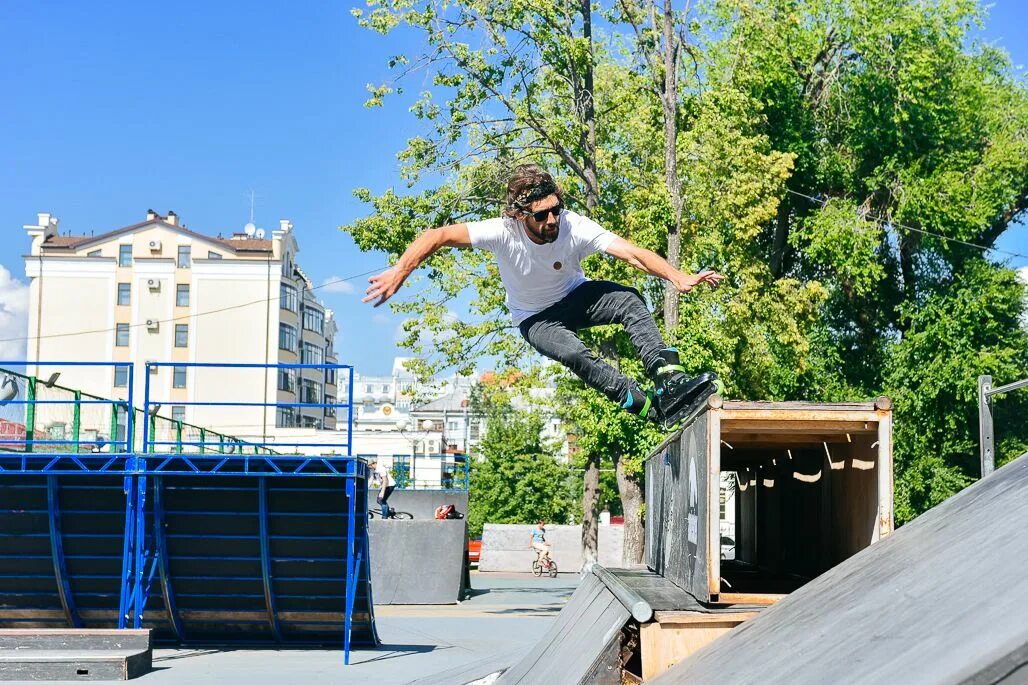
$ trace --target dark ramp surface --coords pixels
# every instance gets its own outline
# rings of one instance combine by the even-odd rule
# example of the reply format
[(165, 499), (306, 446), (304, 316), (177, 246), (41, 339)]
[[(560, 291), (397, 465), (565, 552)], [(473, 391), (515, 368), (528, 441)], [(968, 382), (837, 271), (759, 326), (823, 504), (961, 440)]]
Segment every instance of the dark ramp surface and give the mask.
[(764, 683), (816, 684), (829, 683), (1027, 683), (1028, 675), (1028, 453), (918, 518), (885, 540), (867, 548), (651, 682), (655, 684)]
[(554, 624), (535, 647), (498, 679), (497, 685), (556, 683), (563, 684), (582, 683), (621, 683), (618, 659), (620, 632), (630, 616), (629, 611), (594, 574), (588, 573), (585, 577)]
[(450, 604), (458, 602), (463, 596), (468, 585), (467, 562), (467, 528), (465, 520), (375, 520), (369, 521), (372, 584), (375, 604)]

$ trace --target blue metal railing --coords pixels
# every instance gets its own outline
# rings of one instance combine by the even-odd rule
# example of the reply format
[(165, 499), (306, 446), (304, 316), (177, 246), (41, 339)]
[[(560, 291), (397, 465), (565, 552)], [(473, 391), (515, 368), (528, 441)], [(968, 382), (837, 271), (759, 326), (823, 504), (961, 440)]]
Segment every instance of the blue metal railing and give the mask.
[[(208, 401), (181, 401), (153, 396), (152, 373), (162, 367), (249, 369), (268, 374), (283, 368), (299, 370), (302, 379), (304, 369), (347, 371), (350, 399), (352, 395), (353, 367), (335, 364), (232, 364), (153, 362), (145, 364), (143, 407), (139, 418), (134, 407), (134, 366), (128, 362), (0, 362), (0, 367), (110, 367), (118, 380), (125, 380), (127, 399), (105, 399), (62, 388), (72, 394), (66, 399), (53, 399), (36, 391), (42, 387), (53, 388), (54, 376), (47, 382), (23, 375), (16, 395), (0, 402), (0, 410), (9, 406), (0, 435), (0, 476), (46, 475), (45, 515), (49, 525), (50, 553), (60, 606), (67, 625), (83, 625), (76, 599), (89, 593), (72, 593), (74, 583), (66, 561), (59, 494), (69, 487), (58, 476), (80, 474), (123, 476), (124, 517), (120, 533), (121, 571), (118, 581), (118, 627), (141, 627), (152, 588), (158, 588), (171, 631), (180, 640), (187, 639), (188, 626), (181, 620), (169, 559), (195, 560), (169, 550), (168, 517), (188, 514), (208, 518), (220, 514), (216, 501), (189, 512), (169, 511), (165, 496), (165, 478), (214, 477), (254, 477), (252, 488), (237, 480), (226, 481), (225, 492), (256, 493), (256, 512), (240, 511), (235, 517), (256, 514), (261, 583), (268, 628), (274, 641), (283, 641), (283, 625), (276, 602), (276, 587), (317, 580), (275, 571), (275, 564), (290, 563), (290, 558), (273, 554), (273, 542), (285, 539), (272, 529), (272, 517), (321, 516), (318, 512), (295, 513), (271, 509), (268, 478), (315, 477), (345, 479), (346, 509), (330, 516), (346, 516), (343, 556), (295, 560), (325, 563), (345, 562), (345, 586), (343, 622), (344, 663), (349, 663), (353, 614), (359, 586), (366, 595), (367, 611), (371, 612), (366, 505), (367, 462), (352, 456), (353, 402), (255, 402), (252, 395), (236, 401), (219, 395)], [(159, 407), (169, 405), (221, 411), (231, 407), (243, 412), (259, 410), (265, 429), (247, 439), (234, 438), (174, 419), (156, 416)], [(316, 410), (321, 417), (338, 417), (340, 411), (347, 411), (345, 434), (338, 432), (330, 442), (305, 437), (283, 438), (288, 432), (269, 428), (265, 414), (279, 408)], [(83, 433), (81, 415), (83, 407), (110, 406), (110, 440), (99, 440), (99, 433)], [(40, 414), (59, 412), (65, 404), (72, 430), (63, 436), (47, 435), (38, 429)], [(200, 556), (214, 563), (229, 562), (236, 557)], [(275, 486), (278, 498), (291, 489)], [(139, 437), (135, 428), (136, 418), (143, 419)], [(180, 594), (195, 602), (195, 592)], [(333, 492), (331, 485), (312, 492)], [(281, 594), (282, 601), (293, 601), (291, 594)], [(189, 534), (175, 545), (199, 536)], [(305, 611), (293, 609), (288, 613), (299, 616)], [(277, 382), (270, 389), (278, 399)], [(166, 439), (170, 427), (175, 439)], [(378, 641), (371, 623), (372, 641)], [(157, 419), (165, 422), (159, 432)]]

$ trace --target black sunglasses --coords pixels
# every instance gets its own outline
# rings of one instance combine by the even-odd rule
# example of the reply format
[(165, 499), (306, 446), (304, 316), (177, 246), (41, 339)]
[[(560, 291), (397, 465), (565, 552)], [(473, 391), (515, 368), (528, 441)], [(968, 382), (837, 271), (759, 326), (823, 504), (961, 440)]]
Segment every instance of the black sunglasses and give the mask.
[(550, 208), (536, 212), (526, 212), (526, 214), (531, 215), (535, 221), (540, 222), (545, 221), (551, 213), (558, 218), (564, 209), (563, 204), (558, 204)]

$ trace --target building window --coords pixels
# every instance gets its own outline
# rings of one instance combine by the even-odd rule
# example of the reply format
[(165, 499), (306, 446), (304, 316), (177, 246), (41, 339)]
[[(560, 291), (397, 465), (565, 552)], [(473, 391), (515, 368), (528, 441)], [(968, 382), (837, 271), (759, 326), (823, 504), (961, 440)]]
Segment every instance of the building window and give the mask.
[(190, 268), (191, 260), (191, 247), (187, 245), (178, 245), (177, 262), (177, 267), (183, 269)]
[(186, 407), (181, 405), (172, 405), (172, 420), (178, 422), (184, 422), (185, 418), (185, 411)]
[(452, 420), (447, 422), (447, 431), (452, 432), (456, 432), (458, 429), (458, 422)]
[(280, 308), (285, 309), (294, 313), (298, 311), (298, 290), (293, 286), (283, 282), (280, 285)]
[(129, 369), (125, 366), (117, 366), (114, 371), (114, 387), (127, 387), (128, 383)]
[(296, 382), (297, 374), (296, 369), (288, 368), (280, 368), (278, 371), (278, 389), (285, 392), (296, 393)]
[(91, 258), (101, 257), (102, 255), (102, 250), (98, 249), (94, 250), (87, 253), (87, 257), (93, 257)]
[(129, 344), (129, 324), (125, 323), (118, 323), (116, 326), (116, 346), (121, 347), (127, 347)]
[(175, 347), (188, 347), (188, 324), (175, 324)]
[(318, 430), (322, 430), (323, 423), (321, 419), (304, 415), (301, 415), (301, 426), (305, 428), (313, 428)]
[(325, 371), (325, 383), (328, 385), (337, 385), (337, 376), (338, 370), (333, 368), (326, 368)]
[(306, 364), (324, 364), (324, 352), (320, 346), (305, 342), (303, 345), (302, 358), (301, 363)]
[(208, 254), (208, 258), (211, 259), (218, 259), (218, 260), (222, 259), (222, 255), (219, 253), (211, 251), (209, 251)]
[(118, 283), (117, 302), (118, 306), (126, 306), (130, 304), (131, 290), (131, 283)]
[(305, 329), (316, 332), (320, 335), (323, 335), (324, 329), (324, 312), (310, 307), (305, 307), (303, 318), (303, 325)]
[(278, 407), (276, 414), (276, 427), (296, 427), (296, 412), (294, 408), (290, 407)]
[(190, 285), (188, 284), (178, 284), (176, 287), (176, 306), (185, 307), (189, 307)]
[(301, 402), (305, 403), (320, 404), (322, 392), (321, 384), (313, 380), (304, 378), (302, 381), (302, 387)]
[(123, 244), (119, 246), (119, 252), (118, 265), (124, 267), (132, 266), (132, 244)]
[[(336, 407), (325, 407), (324, 414), (325, 418), (334, 418), (336, 415)], [(325, 404), (336, 404), (336, 400), (330, 395), (326, 395), (325, 400)]]
[(173, 369), (173, 388), (186, 388), (186, 366), (175, 366)]
[(365, 386), (365, 391), (368, 395), (373, 393), (373, 387), (370, 383)]
[(297, 343), (297, 332), (296, 328), (287, 324), (280, 323), (279, 342), (279, 349), (296, 353)]

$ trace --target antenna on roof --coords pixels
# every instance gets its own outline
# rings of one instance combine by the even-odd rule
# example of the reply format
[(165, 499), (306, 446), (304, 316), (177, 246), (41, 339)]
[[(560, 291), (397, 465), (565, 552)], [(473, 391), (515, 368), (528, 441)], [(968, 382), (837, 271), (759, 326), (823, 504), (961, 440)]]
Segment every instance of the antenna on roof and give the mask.
[(250, 193), (250, 218), (248, 223), (244, 227), (244, 231), (246, 235), (252, 237), (255, 233), (257, 229), (254, 220), (255, 193), (251, 188)]

